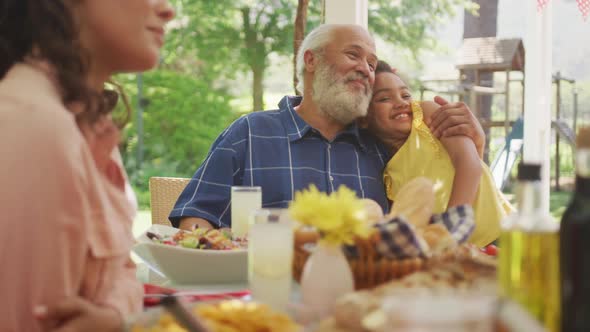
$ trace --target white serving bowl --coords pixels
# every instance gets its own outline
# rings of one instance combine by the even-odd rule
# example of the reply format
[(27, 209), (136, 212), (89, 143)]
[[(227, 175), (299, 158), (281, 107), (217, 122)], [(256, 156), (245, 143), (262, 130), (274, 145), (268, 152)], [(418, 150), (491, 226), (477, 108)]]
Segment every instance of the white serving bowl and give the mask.
[(227, 250), (206, 250), (192, 249), (161, 244), (152, 242), (145, 233), (150, 232), (165, 236), (173, 235), (180, 230), (166, 225), (152, 225), (149, 229), (136, 239), (138, 241), (131, 250), (137, 255), (152, 269), (170, 279), (174, 284), (185, 285), (230, 283), (247, 282), (247, 249)]

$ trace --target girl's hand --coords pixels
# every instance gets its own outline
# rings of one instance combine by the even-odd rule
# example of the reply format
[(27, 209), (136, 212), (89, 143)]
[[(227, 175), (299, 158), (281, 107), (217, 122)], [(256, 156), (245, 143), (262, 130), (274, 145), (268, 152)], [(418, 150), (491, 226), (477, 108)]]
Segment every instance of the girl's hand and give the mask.
[(472, 139), (481, 158), (485, 147), (485, 134), (479, 122), (466, 104), (462, 102), (450, 103), (440, 96), (436, 96), (434, 100), (440, 106), (431, 116), (425, 120), (432, 132), (437, 138), (455, 136), (467, 136)]

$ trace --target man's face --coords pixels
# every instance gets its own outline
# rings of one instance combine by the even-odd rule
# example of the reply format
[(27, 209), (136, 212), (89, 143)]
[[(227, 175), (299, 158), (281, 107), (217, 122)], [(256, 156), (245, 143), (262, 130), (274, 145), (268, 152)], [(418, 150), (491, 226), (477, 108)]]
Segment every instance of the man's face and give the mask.
[(341, 27), (333, 33), (333, 40), (325, 47), (324, 54), (320, 56), (313, 79), (313, 99), (318, 105), (319, 109), (342, 124), (348, 124), (360, 117), (365, 116), (372, 93), (372, 87), (375, 79), (374, 71), (377, 61), (374, 43), (368, 32), (359, 27)]
[(333, 67), (335, 72), (341, 76), (350, 76), (356, 78), (346, 82), (352, 91), (365, 89), (372, 88), (375, 78), (374, 71), (377, 64), (377, 59), (374, 42), (372, 38), (366, 30), (357, 26), (343, 26), (334, 31), (333, 40), (325, 46), (324, 60), (329, 66)]

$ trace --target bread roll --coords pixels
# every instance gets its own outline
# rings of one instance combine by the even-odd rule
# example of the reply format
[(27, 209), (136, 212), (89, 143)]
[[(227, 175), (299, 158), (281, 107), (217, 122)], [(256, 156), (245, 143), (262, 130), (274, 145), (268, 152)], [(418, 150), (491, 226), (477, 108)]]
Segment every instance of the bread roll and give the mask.
[(357, 292), (349, 293), (344, 295), (337, 300), (334, 307), (333, 316), (337, 326), (355, 331), (364, 331), (362, 323), (364, 317), (370, 312), (378, 308), (380, 302), (368, 291), (359, 291)]
[(452, 236), (445, 226), (441, 224), (431, 224), (427, 226), (420, 229), (419, 235), (421, 235), (428, 244), (431, 249), (431, 253), (440, 253), (446, 250), (456, 247), (457, 243)]
[(429, 222), (434, 208), (435, 200), (433, 185), (432, 181), (424, 177), (417, 177), (404, 185), (398, 192), (394, 200), (391, 212), (388, 216), (390, 218), (401, 216), (405, 217), (412, 224), (417, 227), (425, 227)]
[(380, 205), (375, 201), (371, 199), (365, 198), (363, 199), (361, 199), (361, 200), (365, 206), (365, 210), (367, 215), (367, 222), (371, 225), (375, 224), (383, 220), (384, 218), (384, 214), (382, 209)]

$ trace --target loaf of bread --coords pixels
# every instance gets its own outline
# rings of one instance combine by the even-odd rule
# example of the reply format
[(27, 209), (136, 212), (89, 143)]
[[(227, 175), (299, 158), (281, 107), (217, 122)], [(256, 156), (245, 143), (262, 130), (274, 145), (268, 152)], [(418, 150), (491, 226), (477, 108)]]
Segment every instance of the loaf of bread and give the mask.
[(435, 202), (434, 187), (433, 182), (424, 177), (417, 177), (404, 185), (397, 193), (393, 203), (392, 209), (388, 217), (390, 219), (394, 217), (402, 216), (405, 218), (416, 227), (424, 227), (428, 225), (433, 212)]

